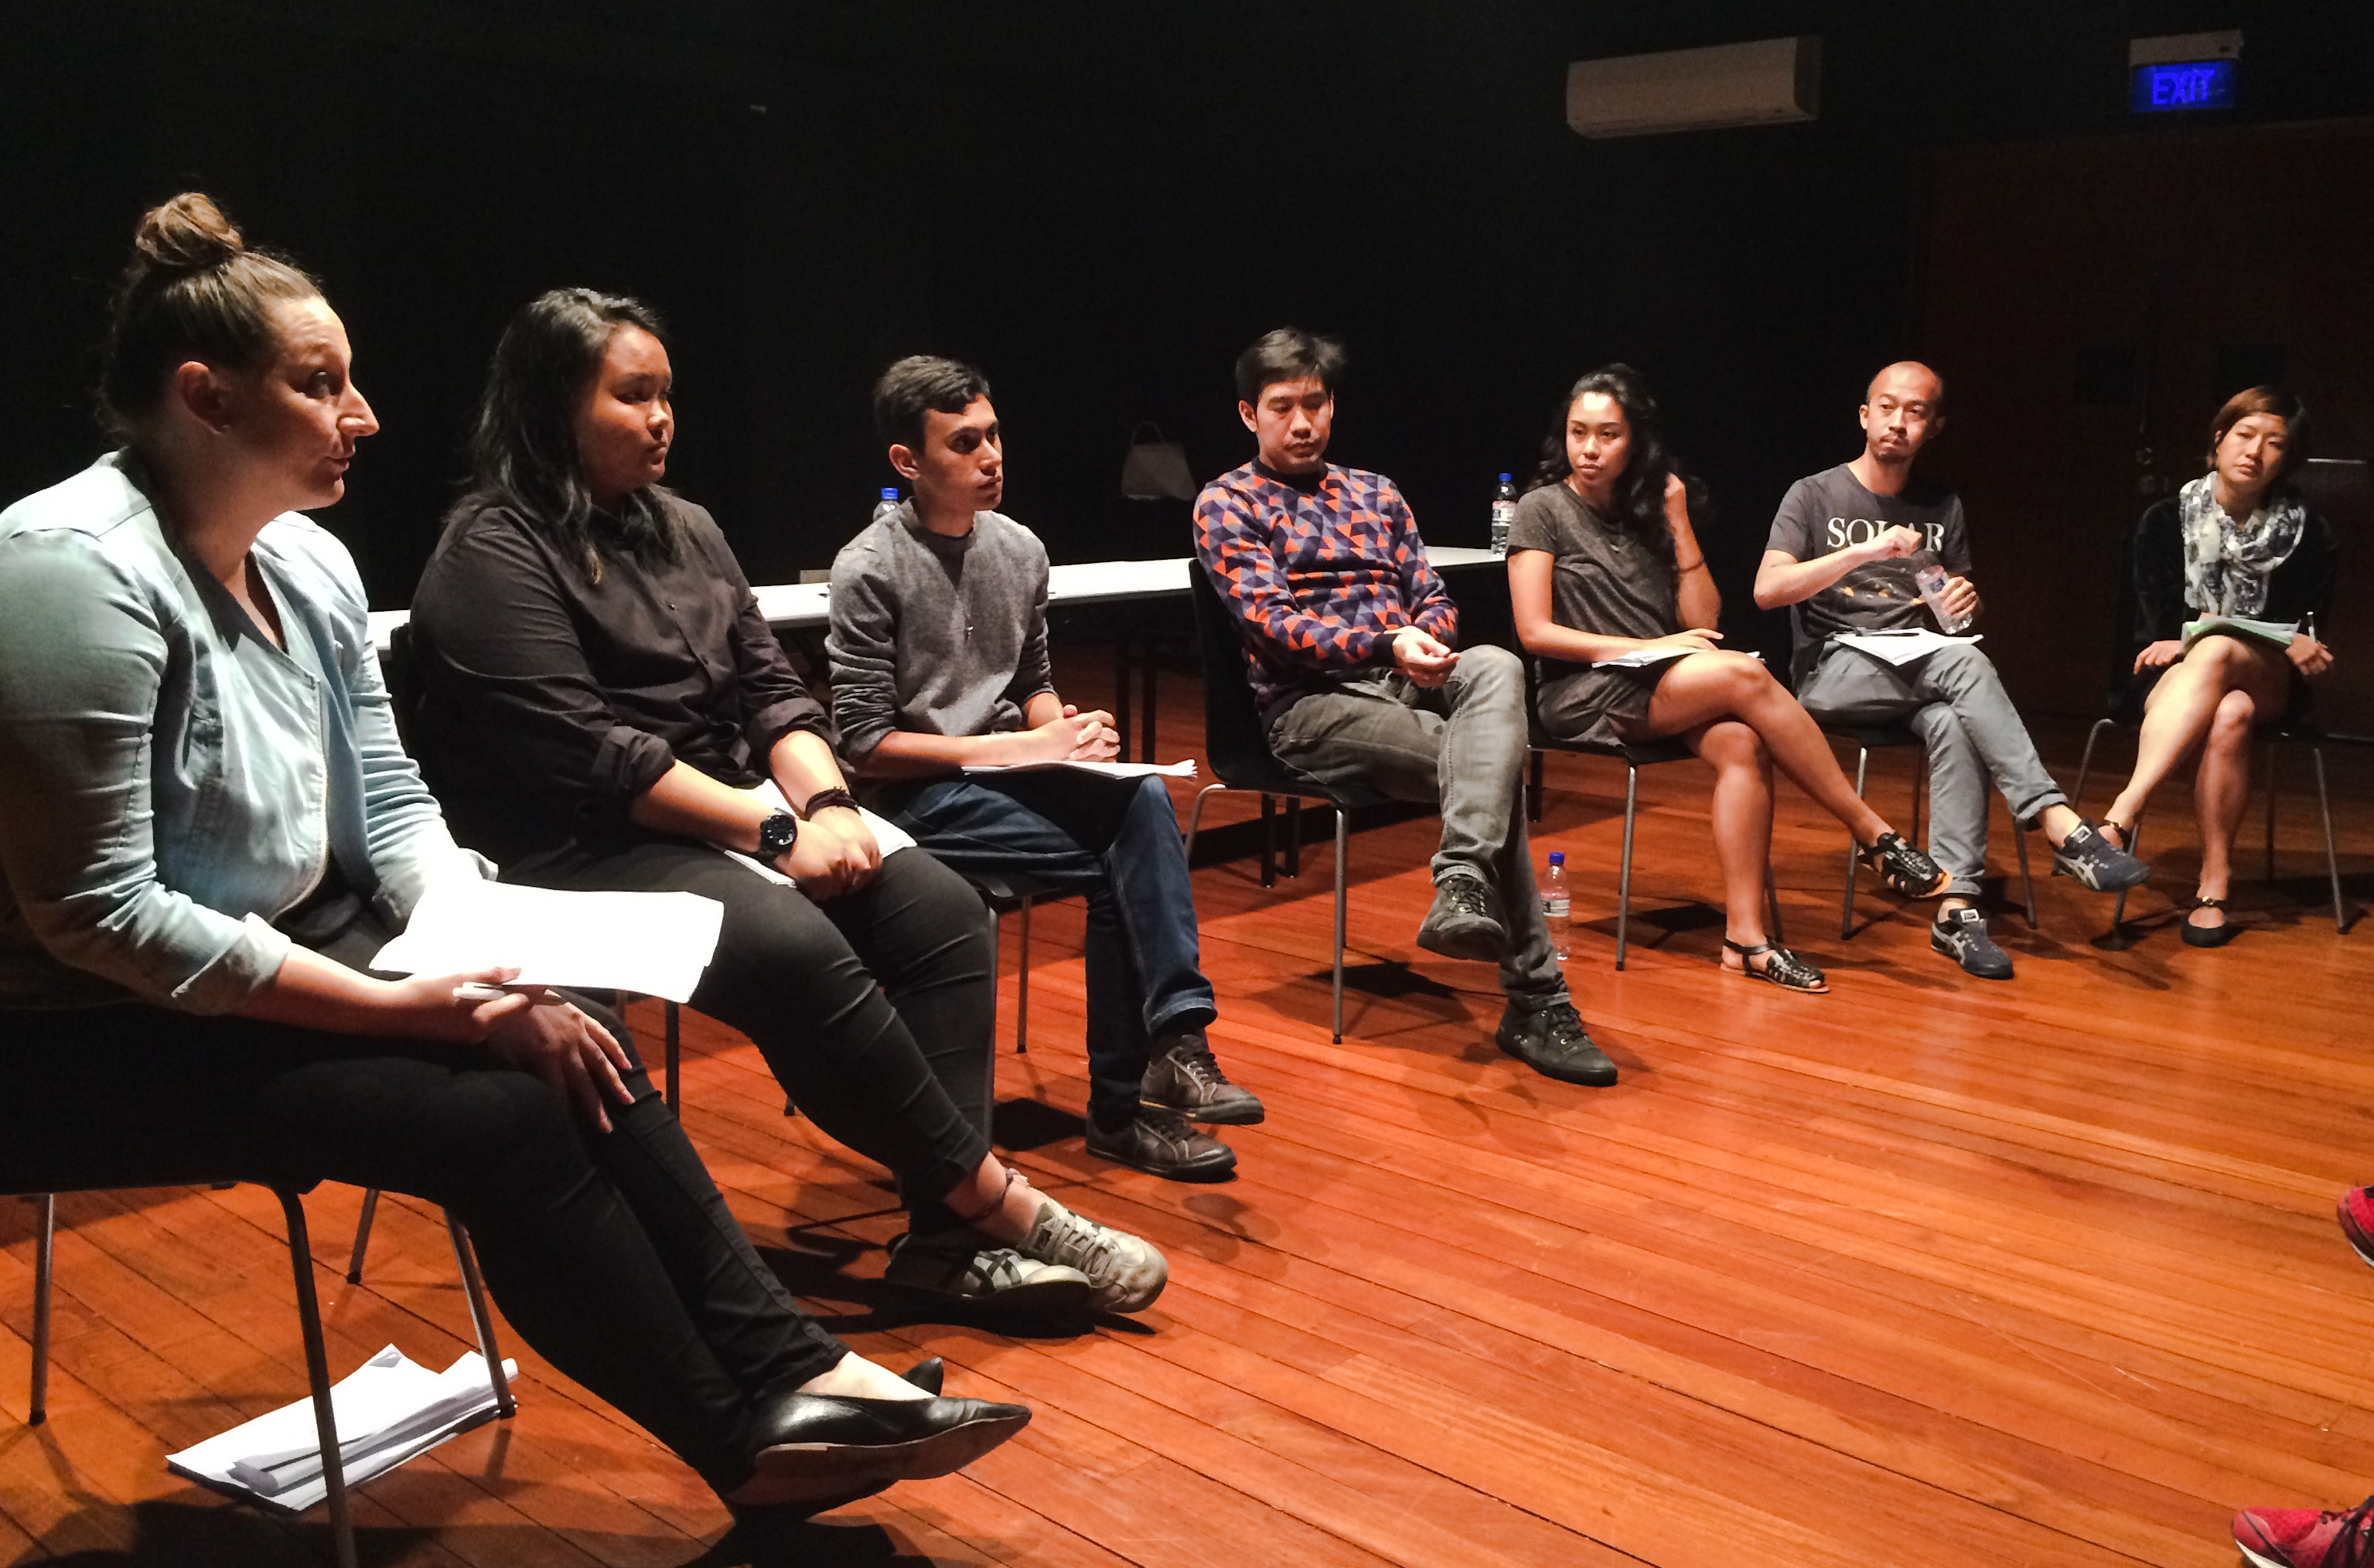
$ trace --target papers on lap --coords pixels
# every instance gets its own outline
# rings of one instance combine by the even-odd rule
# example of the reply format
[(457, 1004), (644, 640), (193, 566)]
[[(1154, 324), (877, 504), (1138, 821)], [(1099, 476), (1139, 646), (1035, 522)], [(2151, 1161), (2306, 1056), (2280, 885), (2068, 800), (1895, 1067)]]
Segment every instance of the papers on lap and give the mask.
[(402, 974), (455, 975), (500, 965), (521, 970), (513, 984), (629, 990), (681, 1002), (688, 1000), (714, 951), (722, 925), (723, 905), (690, 893), (590, 892), (564, 891), (456, 878), (436, 883), (420, 901), (405, 932), (384, 946), (372, 961), (375, 969)]
[(1925, 628), (1910, 628), (1903, 630), (1836, 633), (1835, 640), (1891, 664), (1901, 665), (1929, 655), (1945, 647), (1972, 643), (1981, 639), (1980, 636), (1951, 637)]
[[(485, 1362), (476, 1352), (465, 1353), (441, 1375), (411, 1362), (391, 1344), (333, 1388), (333, 1405), (345, 1478), (351, 1488), (448, 1439), (494, 1412), (496, 1401)], [(167, 1457), (175, 1472), (293, 1515), (310, 1508), (326, 1496), (315, 1414), (310, 1398), (300, 1399)], [(506, 1376), (516, 1377), (516, 1364), (506, 1360)]]
[(2186, 623), (2181, 629), (2181, 647), (2188, 652), (2202, 638), (2212, 635), (2227, 635), (2286, 650), (2298, 628), (2295, 624), (2268, 622), (2246, 618), (2212, 615)]
[[(1675, 647), (1672, 648), (1643, 648), (1610, 659), (1592, 661), (1590, 668), (1643, 668), (1685, 656), (1698, 649)], [(1751, 657), (1761, 659), (1760, 651), (1749, 650)]]
[(1082, 771), (1117, 779), (1159, 777), (1192, 778), (1197, 778), (1196, 764), (1193, 758), (1169, 765), (1121, 762), (1064, 761), (965, 766), (962, 771), (968, 775), (1053, 769)]

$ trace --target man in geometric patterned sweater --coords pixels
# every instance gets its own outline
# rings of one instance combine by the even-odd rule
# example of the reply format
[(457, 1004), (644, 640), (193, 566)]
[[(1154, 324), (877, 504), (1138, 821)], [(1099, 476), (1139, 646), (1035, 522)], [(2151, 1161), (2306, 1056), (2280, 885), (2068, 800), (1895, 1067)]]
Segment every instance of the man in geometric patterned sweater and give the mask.
[(1334, 340), (1284, 328), (1261, 338), (1237, 360), (1240, 416), (1257, 439), (1257, 459), (1206, 485), (1194, 506), (1198, 556), (1237, 621), (1271, 747), (1282, 764), (1322, 786), (1346, 786), (1440, 807), (1442, 837), (1431, 864), (1436, 895), (1416, 939), (1422, 948), (1451, 958), (1497, 963), (1507, 1003), (1496, 1035), (1498, 1047), (1550, 1078), (1597, 1086), (1615, 1082), (1616, 1069), (1590, 1039), (1572, 1003), (1545, 927), (1529, 856), (1522, 778), (1528, 745), (1522, 669), (1514, 654), (1492, 646), (1456, 649), (1456, 614), (1397, 488), (1384, 476), (1324, 462), (1344, 351)]

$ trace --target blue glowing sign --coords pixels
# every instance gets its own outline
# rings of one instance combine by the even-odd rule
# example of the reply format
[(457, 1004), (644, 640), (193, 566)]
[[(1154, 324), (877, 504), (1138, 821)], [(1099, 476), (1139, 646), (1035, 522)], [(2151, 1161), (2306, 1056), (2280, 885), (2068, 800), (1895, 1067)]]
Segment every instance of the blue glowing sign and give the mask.
[(2132, 73), (2130, 108), (2137, 113), (2231, 109), (2234, 103), (2238, 66), (2232, 59), (2136, 66)]

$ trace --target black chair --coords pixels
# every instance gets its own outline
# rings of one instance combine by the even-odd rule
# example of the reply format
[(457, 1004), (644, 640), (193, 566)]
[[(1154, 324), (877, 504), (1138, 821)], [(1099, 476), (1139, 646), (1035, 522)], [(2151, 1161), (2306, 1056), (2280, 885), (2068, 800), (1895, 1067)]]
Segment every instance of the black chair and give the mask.
[[(2304, 710), (2257, 725), (2253, 737), (2264, 743), (2266, 752), (2264, 880), (2274, 881), (2278, 766), (2281, 750), (2287, 745), (2307, 746), (2313, 761), (2329, 883), (2337, 934), (2345, 934), (2351, 922), (2338, 870), (2336, 843), (2331, 817), (2324, 756), (2329, 738), (2312, 714), (2313, 687)], [(2143, 525), (2130, 532), (2121, 551), (2114, 622), (2113, 657), (2105, 716), (2090, 726), (2072, 801), (2073, 809), (2083, 799), (2096, 746), (2106, 731), (2140, 726), (2148, 684), (2131, 666), (2140, 638), (2134, 585), (2137, 550), (2143, 542)], [(2130, 828), (2129, 852), (2139, 852), (2143, 812)], [(2127, 894), (2122, 890), (2113, 912), (2113, 929), (2122, 923)], [(2329, 625), (2326, 607), (2319, 607), (2320, 621)]]
[[(1626, 967), (1628, 950), (1628, 916), (1637, 811), (1637, 780), (1641, 769), (1665, 763), (1693, 759), (1694, 754), (1680, 740), (1663, 739), (1637, 744), (1561, 740), (1547, 733), (1540, 724), (1534, 693), (1538, 681), (1534, 661), (1527, 660), (1530, 775), (1527, 783), (1527, 821), (1542, 821), (1546, 753), (1553, 751), (1619, 760), (1627, 766), (1627, 778), (1619, 878), (1619, 905), (1615, 966), (1619, 972)], [(1765, 880), (1771, 943), (1782, 943), (1781, 917), (1768, 860)]]
[[(86, 1157), (56, 1169), (19, 1163), (14, 1155), (0, 1157), (0, 1192), (31, 1198), (40, 1208), (36, 1246), (29, 1425), (45, 1422), (52, 1315), (56, 1193), (136, 1188), (232, 1185), (213, 1172), (194, 1171), (94, 1147)], [(301, 1192), (308, 1185), (272, 1187), (286, 1219), (300, 1322), (330, 1518), (334, 1559), (339, 1568), (356, 1568), (357, 1558), (347, 1485), (336, 1433), (333, 1391)], [(477, 1267), (464, 1230), (450, 1214), (447, 1221), (479, 1350), (489, 1370), (499, 1418), (509, 1419), (517, 1410), (504, 1373)]]
[[(1908, 723), (1870, 726), (1823, 722), (1819, 725), (1827, 738), (1856, 745), (1855, 790), (1859, 798), (1863, 795), (1869, 755), (1874, 751), (1911, 746), (1924, 751), (1914, 771), (1910, 823), (1905, 841), (1918, 844), (1928, 774), (1922, 737)], [(2025, 829), (2015, 820), (2013, 836), (2022, 883), (2025, 916), (2031, 930), (2039, 927)], [(1858, 864), (1855, 843), (1851, 832), (1846, 851), (1840, 932), (1841, 940), (1851, 936)]]
[[(1205, 704), (1206, 758), (1216, 781), (1200, 790), (1191, 812), (1184, 847), (1191, 860), (1204, 807), (1210, 795), (1226, 790), (1261, 794), (1264, 840), (1263, 886), (1272, 885), (1269, 832), (1275, 801), (1282, 797), (1298, 807), (1302, 800), (1322, 801), (1334, 808), (1334, 880), (1332, 1037), (1338, 1044), (1343, 1038), (1343, 995), (1346, 917), (1348, 812), (1354, 807), (1380, 803), (1385, 797), (1367, 791), (1328, 789), (1287, 768), (1272, 753), (1246, 673), (1244, 647), (1235, 619), (1218, 596), (1200, 561), (1189, 561), (1190, 594), (1197, 629)], [(1289, 875), (1299, 867), (1299, 812), (1289, 817)]]
[(1020, 924), (1017, 971), (1017, 1000), (1015, 1051), (1019, 1055), (1027, 1052), (1027, 1035), (1031, 913), (1038, 903), (1068, 895), (1072, 890), (1018, 872), (968, 872), (961, 873), (992, 914), (992, 977), (998, 972), (1002, 918), (1018, 912)]

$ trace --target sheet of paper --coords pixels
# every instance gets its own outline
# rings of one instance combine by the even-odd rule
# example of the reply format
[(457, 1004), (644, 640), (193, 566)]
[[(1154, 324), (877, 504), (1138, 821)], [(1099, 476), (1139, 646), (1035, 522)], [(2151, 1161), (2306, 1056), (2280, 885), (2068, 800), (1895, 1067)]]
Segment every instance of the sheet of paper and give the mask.
[(1933, 653), (1941, 648), (1980, 641), (1980, 636), (1951, 637), (1925, 628), (1913, 628), (1901, 631), (1864, 632), (1843, 632), (1835, 634), (1835, 640), (1891, 664), (1901, 665)]
[(2204, 636), (2218, 634), (2231, 635), (2248, 641), (2286, 649), (2298, 628), (2296, 624), (2269, 622), (2246, 618), (2212, 615), (2185, 623), (2180, 633), (2181, 645), (2187, 652)]
[(688, 1000), (714, 951), (722, 925), (723, 905), (690, 893), (563, 891), (454, 878), (440, 881), (423, 896), (404, 933), (384, 946), (372, 962), (377, 969), (404, 974), (456, 974), (499, 966), (517, 966), (521, 984), (628, 990), (683, 1002)]
[[(482, 1357), (467, 1352), (440, 1375), (411, 1362), (391, 1344), (333, 1387), (333, 1405), (347, 1481), (355, 1486), (437, 1445), (494, 1412), (496, 1399)], [(325, 1497), (314, 1412), (310, 1398), (302, 1398), (167, 1457), (175, 1472), (291, 1514), (303, 1512)], [(516, 1377), (515, 1363), (505, 1361), (506, 1375)]]
[[(1592, 661), (1590, 668), (1644, 668), (1682, 657), (1688, 653), (1699, 650), (1685, 648), (1645, 648), (1609, 659)], [(1761, 659), (1760, 651), (1749, 650), (1751, 657)]]
[(1168, 765), (1122, 762), (1064, 761), (1008, 765), (968, 766), (961, 770), (968, 775), (1057, 769), (1078, 771), (1121, 779), (1154, 777), (1193, 778), (1197, 777), (1197, 766), (1193, 758)]

